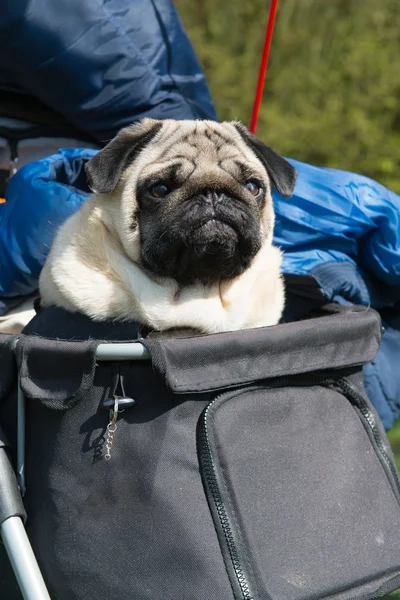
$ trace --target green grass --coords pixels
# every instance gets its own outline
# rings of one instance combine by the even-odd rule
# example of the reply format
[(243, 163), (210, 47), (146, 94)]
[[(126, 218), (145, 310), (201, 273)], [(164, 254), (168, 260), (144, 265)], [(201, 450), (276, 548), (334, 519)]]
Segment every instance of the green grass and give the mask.
[(391, 444), (395, 456), (398, 469), (400, 472), (400, 419), (388, 434), (389, 440)]

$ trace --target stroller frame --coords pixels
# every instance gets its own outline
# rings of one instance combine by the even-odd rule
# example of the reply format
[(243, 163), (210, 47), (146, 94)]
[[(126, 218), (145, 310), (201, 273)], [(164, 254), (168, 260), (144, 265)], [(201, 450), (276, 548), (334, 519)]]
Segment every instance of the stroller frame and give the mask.
[[(17, 516), (10, 516), (0, 524), (0, 534), (3, 541), (13, 570), (24, 600), (51, 600), (34, 554), (21, 517)], [(146, 348), (139, 342), (119, 343), (99, 344), (96, 353), (96, 359), (100, 361), (127, 360), (149, 360), (150, 355)], [(19, 492), (22, 498), (25, 494), (25, 433), (26, 413), (25, 409), (26, 401), (24, 393), (18, 382), (17, 419), (17, 477)], [(18, 339), (14, 347), (14, 352), (18, 344)]]

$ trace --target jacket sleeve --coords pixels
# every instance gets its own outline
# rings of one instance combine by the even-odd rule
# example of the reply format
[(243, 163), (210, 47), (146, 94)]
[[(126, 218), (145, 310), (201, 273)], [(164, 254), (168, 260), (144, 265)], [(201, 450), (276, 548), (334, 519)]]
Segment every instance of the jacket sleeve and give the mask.
[(79, 129), (88, 133), (98, 142), (105, 142), (114, 136), (117, 130), (142, 117), (189, 119), (204, 118), (217, 119), (203, 72), (171, 0), (72, 0), (0, 0), (2, 51), (0, 55), (0, 87), (10, 87), (29, 93), (60, 113)]

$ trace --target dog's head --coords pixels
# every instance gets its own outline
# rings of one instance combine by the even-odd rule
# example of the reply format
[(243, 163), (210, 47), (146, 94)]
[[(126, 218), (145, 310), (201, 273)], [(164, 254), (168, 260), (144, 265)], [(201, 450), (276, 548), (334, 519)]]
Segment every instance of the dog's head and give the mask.
[(116, 137), (86, 165), (90, 184), (96, 193), (109, 196), (111, 202), (120, 202), (116, 227), (125, 250), (130, 258), (155, 274), (174, 278), (182, 285), (198, 281), (207, 283), (236, 277), (249, 267), (251, 261), (264, 243), (271, 243), (274, 221), (271, 190), (274, 185), (282, 196), (291, 197), (297, 173), (287, 161), (266, 146), (238, 122), (182, 121), (146, 119), (120, 131)]

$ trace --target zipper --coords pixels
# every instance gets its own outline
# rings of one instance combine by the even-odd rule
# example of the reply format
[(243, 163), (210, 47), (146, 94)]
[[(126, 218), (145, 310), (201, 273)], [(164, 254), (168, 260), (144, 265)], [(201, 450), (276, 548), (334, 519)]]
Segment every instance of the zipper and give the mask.
[[(200, 417), (198, 433), (198, 441), (199, 457), (203, 482), (208, 493), (207, 497), (213, 501), (210, 505), (211, 510), (217, 517), (223, 537), (224, 545), (221, 547), (226, 563), (228, 559), (235, 578), (236, 588), (240, 588), (241, 600), (257, 600), (253, 592), (251, 582), (251, 575), (244, 566), (243, 558), (239, 550), (237, 536), (239, 532), (235, 532), (229, 513), (221, 493), (216, 470), (212, 455), (208, 431), (208, 416), (213, 406), (218, 402), (229, 396), (234, 396), (244, 390), (241, 389), (220, 394), (207, 406)], [(246, 387), (246, 391), (250, 388)]]
[[(223, 497), (209, 437), (209, 415), (215, 405), (226, 399), (235, 397), (244, 392), (259, 389), (272, 389), (276, 387), (308, 385), (318, 385), (332, 389), (338, 389), (358, 411), (359, 417), (371, 435), (370, 437), (397, 500), (400, 505), (400, 481), (395, 467), (387, 451), (379, 430), (375, 416), (363, 397), (346, 378), (325, 374), (317, 375), (313, 374), (279, 378), (265, 384), (246, 385), (220, 394), (206, 407), (200, 417), (198, 428), (198, 448), (200, 469), (207, 497), (214, 520), (215, 526), (218, 522), (217, 533), (228, 573), (233, 575), (231, 582), (236, 600), (257, 600), (258, 595), (255, 581), (255, 576), (251, 567), (244, 559), (245, 554), (244, 545), (240, 531), (233, 526), (234, 519)], [(264, 591), (264, 600), (271, 600), (270, 596), (266, 596)], [(236, 595), (235, 590), (239, 592), (241, 596)]]

